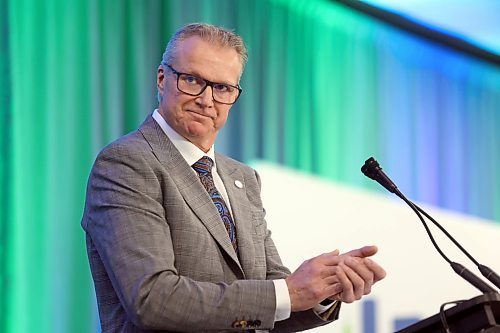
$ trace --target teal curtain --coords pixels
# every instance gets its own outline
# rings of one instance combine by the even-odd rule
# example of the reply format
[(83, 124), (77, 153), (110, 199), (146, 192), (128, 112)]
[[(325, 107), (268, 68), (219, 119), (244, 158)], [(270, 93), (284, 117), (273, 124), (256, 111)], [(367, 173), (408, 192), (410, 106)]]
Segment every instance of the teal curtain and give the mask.
[(133, 130), (156, 105), (156, 69), (166, 42), (176, 28), (188, 22), (203, 21), (235, 29), (248, 43), (250, 58), (242, 83), (244, 91), (216, 145), (218, 150), (244, 161), (264, 159), (358, 187), (376, 188), (358, 172), (367, 156), (375, 155), (407, 195), (414, 199), (482, 217), (500, 221), (500, 177), (497, 170), (500, 160), (500, 68), (393, 28), (332, 1), (320, 0), (182, 0), (177, 1), (97, 0), (0, 0), (0, 209), (0, 332), (89, 332), (97, 330), (98, 322), (91, 279), (86, 257), (83, 233), (79, 225), (83, 207), (86, 182), (93, 160), (102, 147), (126, 132)]
[[(8, 213), (10, 185), (10, 171), (8, 167), (8, 159), (10, 155), (10, 130), (11, 126), (10, 99), (10, 77), (9, 54), (8, 21), (4, 20), (0, 20), (0, 158), (0, 256), (0, 314), (6, 313), (8, 307), (7, 304), (7, 250), (9, 245), (8, 240)], [(7, 0), (0, 0), (0, 18), (7, 18)], [(0, 332), (4, 328), (0, 324)], [(2, 315), (0, 315), (0, 322), (2, 322)]]
[(8, 153), (1, 161), (6, 161), (6, 172), (2, 176), (2, 181), (8, 182), (7, 193), (6, 220), (2, 222), (7, 246), (2, 265), (2, 299), (5, 307), (0, 314), (1, 332), (91, 332), (98, 326), (90, 275), (85, 252), (84, 239), (79, 223), (82, 214), (87, 174), (97, 151), (112, 140), (136, 127), (153, 106), (155, 97), (155, 70), (167, 35), (171, 33), (169, 26), (163, 22), (165, 13), (169, 13), (168, 3), (129, 1), (76, 1), (54, 0), (45, 1), (17, 0), (6, 2), (7, 10), (0, 20), (7, 23), (8, 53), (10, 76), (10, 104), (2, 104), (2, 110), (12, 118), (5, 131)]

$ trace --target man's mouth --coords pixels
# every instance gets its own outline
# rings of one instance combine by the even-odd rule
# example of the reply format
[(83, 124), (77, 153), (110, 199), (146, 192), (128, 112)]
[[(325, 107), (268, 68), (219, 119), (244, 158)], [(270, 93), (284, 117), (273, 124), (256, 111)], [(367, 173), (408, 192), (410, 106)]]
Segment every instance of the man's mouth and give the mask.
[(188, 112), (193, 113), (201, 117), (213, 119), (217, 118), (216, 117), (206, 114), (200, 111), (190, 110), (185, 110)]

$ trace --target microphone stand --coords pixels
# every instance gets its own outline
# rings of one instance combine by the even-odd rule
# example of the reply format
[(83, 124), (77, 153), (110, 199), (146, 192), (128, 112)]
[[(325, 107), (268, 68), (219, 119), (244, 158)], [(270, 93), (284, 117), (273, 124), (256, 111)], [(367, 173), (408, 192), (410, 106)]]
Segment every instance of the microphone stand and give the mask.
[(445, 228), (441, 226), (438, 222), (422, 209), (405, 197), (392, 180), (385, 174), (377, 161), (371, 156), (360, 169), (365, 176), (376, 181), (383, 186), (390, 192), (395, 194), (399, 197), (416, 213), (423, 225), (433, 245), (444, 260), (448, 262), (454, 271), (465, 280), (484, 293), (497, 293), (497, 291), (461, 264), (451, 261), (443, 252), (439, 247), (434, 238), (422, 215), (423, 214), (430, 220), (468, 257), (472, 261), (476, 264), (483, 276), (493, 283), (498, 288), (500, 288), (500, 277), (490, 268), (480, 264), (447, 232)]

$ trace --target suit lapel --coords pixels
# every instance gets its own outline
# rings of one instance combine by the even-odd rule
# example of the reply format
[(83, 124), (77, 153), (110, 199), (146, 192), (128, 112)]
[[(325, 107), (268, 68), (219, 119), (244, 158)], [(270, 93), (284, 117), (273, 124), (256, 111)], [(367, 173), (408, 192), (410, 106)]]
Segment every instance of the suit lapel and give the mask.
[[(236, 228), (238, 245), (240, 256), (240, 261), (247, 278), (251, 278), (254, 265), (255, 252), (252, 235), (252, 223), (251, 208), (246, 193), (243, 173), (235, 166), (227, 162), (227, 159), (217, 154), (216, 161), (218, 172), (222, 179), (225, 186), (230, 201), (232, 213)], [(235, 181), (239, 181), (243, 184), (243, 188), (239, 188), (235, 185)]]
[(210, 197), (197, 176), (165, 134), (161, 128), (151, 116), (150, 115), (138, 129), (149, 143), (155, 155), (167, 171), (176, 184), (181, 194), (189, 206), (208, 230), (215, 240), (221, 247), (234, 261), (243, 272), (240, 264), (219, 214)]

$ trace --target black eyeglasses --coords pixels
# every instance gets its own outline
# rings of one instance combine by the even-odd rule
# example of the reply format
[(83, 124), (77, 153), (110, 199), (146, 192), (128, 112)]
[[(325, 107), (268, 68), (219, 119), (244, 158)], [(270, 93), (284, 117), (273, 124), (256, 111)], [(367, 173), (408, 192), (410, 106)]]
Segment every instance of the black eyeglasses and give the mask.
[(218, 103), (230, 105), (235, 103), (242, 91), (241, 87), (228, 84), (212, 82), (194, 75), (186, 73), (182, 73), (175, 70), (171, 65), (165, 64), (177, 77), (177, 89), (182, 92), (188, 95), (195, 96), (201, 95), (208, 86), (212, 87), (212, 99)]

